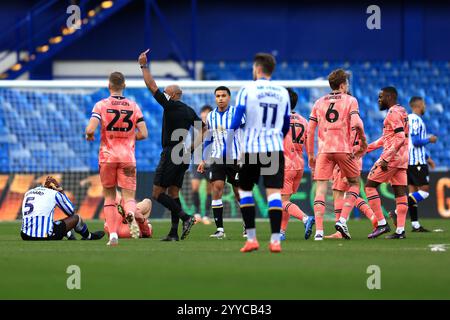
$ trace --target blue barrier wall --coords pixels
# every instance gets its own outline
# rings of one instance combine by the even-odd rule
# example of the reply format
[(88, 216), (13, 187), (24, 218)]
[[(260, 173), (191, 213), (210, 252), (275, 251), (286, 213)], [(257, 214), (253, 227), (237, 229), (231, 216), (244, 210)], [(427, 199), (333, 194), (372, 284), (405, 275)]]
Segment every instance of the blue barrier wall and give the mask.
[[(450, 34), (450, 4), (428, 2), (425, 4), (411, 1), (397, 2), (382, 1), (377, 3), (381, 8), (381, 30), (368, 30), (366, 26), (367, 14), (366, 9), (371, 3), (314, 2), (272, 1), (214, 1), (198, 0), (197, 41), (196, 45), (198, 59), (208, 61), (231, 60), (247, 60), (257, 51), (276, 51), (281, 60), (409, 60), (413, 59), (440, 60), (450, 60), (450, 42), (445, 40), (444, 35)], [(56, 59), (112, 59), (127, 60), (136, 58), (136, 54), (145, 46), (144, 31), (144, 1), (134, 1), (95, 30), (62, 52)], [(192, 45), (190, 0), (177, 1), (157, 1), (163, 13), (179, 39), (183, 51), (189, 56)], [(165, 59), (173, 57), (173, 50), (168, 37), (157, 17), (153, 13), (151, 38), (152, 56), (156, 59)], [(4, 29), (18, 17), (25, 14), (26, 4), (34, 1), (8, 1), (0, 3), (0, 28)]]

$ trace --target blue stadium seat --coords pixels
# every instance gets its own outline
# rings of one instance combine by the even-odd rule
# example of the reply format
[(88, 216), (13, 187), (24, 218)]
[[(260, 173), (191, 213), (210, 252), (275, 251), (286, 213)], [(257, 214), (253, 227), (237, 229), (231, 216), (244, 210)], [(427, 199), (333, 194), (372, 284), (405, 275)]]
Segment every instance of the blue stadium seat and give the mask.
[[(25, 91), (18, 89), (0, 89), (0, 163), (2, 172), (9, 172), (8, 170), (28, 172), (53, 170), (98, 171), (99, 132), (95, 142), (84, 141), (84, 130), (94, 104), (110, 95), (105, 87), (90, 94), (72, 93), (49, 91)], [(323, 61), (319, 62), (305, 61), (284, 61), (279, 64), (274, 79), (324, 79), (331, 70), (340, 67), (346, 68), (352, 72), (352, 92), (359, 100), (361, 114), (365, 121), (366, 130), (369, 141), (378, 138), (381, 134), (384, 115), (378, 111), (377, 99), (379, 88), (392, 84), (398, 88), (401, 103), (407, 107), (411, 95), (425, 96), (428, 111), (424, 118), (430, 132), (444, 137), (450, 133), (450, 113), (444, 110), (450, 110), (450, 62), (412, 61), (369, 62)], [(149, 139), (137, 143), (136, 150), (138, 161), (138, 170), (145, 171), (154, 170), (159, 160), (162, 110), (148, 90), (131, 88), (125, 90), (125, 95), (136, 100), (141, 107), (149, 130)], [(252, 63), (248, 61), (209, 63), (204, 64), (204, 80), (250, 80)], [(448, 151), (450, 142), (443, 138), (438, 143), (430, 147), (431, 154), (443, 166), (450, 166)], [(311, 90), (298, 89), (299, 99), (296, 110), (305, 116), (309, 114), (314, 96)], [(205, 101), (205, 94), (200, 95), (185, 95), (185, 100), (197, 110), (205, 103), (214, 101)], [(379, 151), (367, 155), (364, 159), (364, 169), (368, 170), (379, 155)]]
[[(443, 112), (450, 109), (450, 97), (448, 84), (450, 80), (450, 62), (412, 61), (368, 62), (326, 62), (290, 61), (280, 63), (274, 78), (281, 79), (312, 79), (325, 76), (333, 69), (339, 67), (347, 68), (353, 73), (352, 80), (352, 90), (360, 102), (361, 115), (372, 121), (365, 121), (367, 135), (371, 138), (377, 138), (381, 135), (383, 114), (379, 112), (377, 101), (378, 91), (382, 86), (393, 85), (397, 87), (400, 97), (400, 103), (407, 107), (409, 99), (412, 95), (424, 96), (428, 107), (428, 113), (424, 119), (427, 123), (429, 131), (445, 135), (450, 132), (450, 113)], [(243, 66), (252, 65), (248, 63), (226, 62), (228, 63), (206, 63), (204, 69), (205, 80), (236, 80), (248, 78), (250, 70), (243, 70)], [(432, 147), (430, 152), (440, 156), (440, 165), (450, 167), (450, 157), (444, 148), (448, 144), (440, 142)], [(311, 101), (304, 102), (300, 97), (297, 109), (307, 117), (310, 108)], [(367, 156), (364, 161), (364, 168), (367, 170), (379, 154), (374, 153)], [(234, 72), (239, 67), (244, 73)]]

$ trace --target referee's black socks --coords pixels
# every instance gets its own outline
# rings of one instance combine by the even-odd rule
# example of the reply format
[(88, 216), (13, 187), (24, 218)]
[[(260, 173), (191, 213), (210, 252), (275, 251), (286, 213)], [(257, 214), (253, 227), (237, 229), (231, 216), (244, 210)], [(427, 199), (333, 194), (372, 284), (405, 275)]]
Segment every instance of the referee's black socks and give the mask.
[(176, 200), (172, 198), (168, 195), (164, 193), (161, 193), (156, 200), (169, 210), (177, 215), (178, 215), (181, 210), (181, 206), (178, 204)]
[[(170, 234), (176, 235), (178, 234), (179, 218), (178, 214), (175, 213), (171, 211), (171, 224), (172, 222)], [(179, 198), (177, 198), (173, 200), (181, 207), (181, 203)]]
[[(162, 193), (158, 196), (157, 201), (160, 203), (165, 207), (171, 211), (174, 215), (178, 216), (181, 220), (185, 221), (189, 219), (191, 217), (182, 211), (181, 204), (178, 198), (178, 203), (177, 201), (166, 194)], [(171, 220), (174, 221), (175, 219)]]

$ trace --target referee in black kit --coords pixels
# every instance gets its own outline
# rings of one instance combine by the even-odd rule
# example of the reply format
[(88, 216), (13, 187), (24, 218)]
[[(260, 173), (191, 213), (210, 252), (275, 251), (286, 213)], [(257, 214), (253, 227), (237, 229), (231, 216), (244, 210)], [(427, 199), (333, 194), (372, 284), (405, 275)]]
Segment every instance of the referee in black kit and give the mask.
[[(192, 108), (181, 101), (182, 91), (177, 85), (171, 85), (165, 88), (163, 94), (159, 89), (149, 70), (146, 55), (149, 51), (149, 48), (145, 52), (141, 53), (138, 60), (141, 68), (146, 86), (151, 92), (156, 100), (164, 108), (162, 128), (162, 151), (160, 161), (156, 170), (154, 179), (152, 197), (166, 208), (170, 210), (172, 223), (169, 234), (161, 241), (178, 241), (178, 227), (179, 219), (183, 220), (183, 226), (181, 238), (182, 240), (186, 238), (195, 222), (195, 217), (187, 214), (182, 210), (181, 203), (179, 199), (179, 192), (182, 186), (185, 172), (189, 166), (189, 161), (178, 164), (174, 163), (174, 157), (184, 158), (184, 152), (182, 151), (177, 153), (174, 147), (184, 142), (191, 126), (193, 126), (195, 121), (202, 123), (202, 132), (191, 147), (191, 152), (197, 146), (201, 144), (203, 135), (206, 129), (203, 123)], [(171, 140), (173, 132), (181, 129), (182, 131), (179, 140)], [(175, 151), (173, 155), (171, 151)]]

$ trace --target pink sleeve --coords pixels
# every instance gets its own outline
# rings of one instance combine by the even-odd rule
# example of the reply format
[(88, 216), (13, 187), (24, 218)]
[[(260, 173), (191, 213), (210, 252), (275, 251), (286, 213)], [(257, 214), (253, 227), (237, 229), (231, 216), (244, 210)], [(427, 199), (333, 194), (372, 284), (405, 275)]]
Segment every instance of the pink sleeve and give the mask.
[(307, 135), (308, 139), (307, 140), (307, 144), (306, 149), (307, 147), (308, 153), (314, 154), (314, 142), (315, 132), (318, 122), (316, 108), (316, 104), (315, 104), (311, 112), (308, 125)]
[(304, 122), (305, 128), (304, 141), (305, 151), (308, 155), (308, 149), (309, 151), (308, 144), (308, 130), (309, 126), (307, 121), (306, 120), (305, 118)]
[(97, 102), (94, 107), (91, 114), (91, 117), (94, 117), (101, 121), (101, 103), (99, 102)]
[(364, 133), (364, 128), (363, 123), (360, 117), (359, 110), (359, 108), (357, 100), (354, 98), (352, 98), (352, 102), (350, 108), (350, 123), (352, 128), (360, 128), (360, 134), (363, 133)]
[(366, 138), (364, 130), (364, 125), (359, 113), (359, 108), (357, 99), (353, 98), (352, 99), (352, 103), (350, 109), (350, 119), (351, 129), (355, 128), (359, 137), (360, 141), (366, 141)]
[[(136, 104), (135, 106), (136, 112), (136, 118), (137, 122), (144, 120), (143, 119), (143, 114), (139, 106), (139, 105)], [(142, 120), (140, 120), (141, 118)]]
[(367, 153), (371, 152), (380, 148), (383, 146), (383, 140), (381, 136), (380, 138), (373, 142), (369, 144), (367, 149)]
[(391, 144), (388, 149), (384, 151), (383, 158), (385, 161), (389, 162), (394, 156), (405, 142), (405, 135), (403, 123), (402, 119), (400, 114), (396, 112), (392, 112), (389, 117), (389, 123), (395, 134)]
[(353, 152), (356, 153), (360, 148), (360, 143), (356, 144), (356, 142), (360, 142), (359, 133), (355, 130), (357, 129), (352, 129), (352, 132), (351, 139), (353, 142)]

